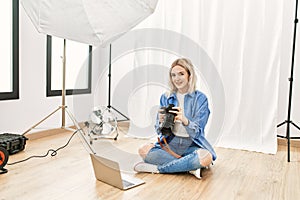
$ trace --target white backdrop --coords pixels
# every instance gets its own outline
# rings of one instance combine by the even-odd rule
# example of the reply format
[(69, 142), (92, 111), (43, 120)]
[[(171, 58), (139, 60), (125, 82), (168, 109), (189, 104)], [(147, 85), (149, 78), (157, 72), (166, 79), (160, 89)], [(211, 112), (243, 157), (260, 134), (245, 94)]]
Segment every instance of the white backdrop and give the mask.
[(212, 113), (206, 130), (207, 136), (212, 143), (217, 146), (249, 150), (267, 153), (275, 153), (277, 149), (276, 134), (278, 97), (280, 73), (280, 60), (284, 4), (282, 0), (229, 0), (225, 1), (191, 0), (187, 2), (179, 0), (166, 0), (160, 1), (154, 14), (148, 18), (132, 31), (123, 36), (112, 44), (112, 50), (113, 66), (112, 105), (131, 118), (130, 134), (139, 137), (149, 137), (154, 135), (153, 121), (161, 93), (167, 89), (167, 69), (175, 58), (183, 56), (190, 58), (195, 65), (199, 77), (198, 88), (208, 96)]
[[(208, 0), (160, 0), (155, 13), (135, 29), (147, 32), (144, 28), (149, 28), (159, 36), (164, 37), (164, 43), (150, 36), (130, 41), (130, 47), (124, 48), (124, 39), (138, 33), (131, 32), (113, 44), (113, 69), (112, 83), (113, 105), (132, 119), (131, 134), (146, 135), (153, 134), (151, 115), (155, 110), (161, 92), (165, 90), (166, 80), (153, 78), (164, 77), (163, 71), (156, 74), (152, 71), (159, 66), (168, 67), (173, 60), (181, 54), (193, 58), (193, 62), (197, 64), (199, 79), (199, 89), (204, 91), (208, 95), (212, 112), (207, 129), (208, 136), (218, 134), (219, 140), (218, 146), (245, 149), (270, 153), (276, 153), (276, 133), (285, 134), (285, 125), (276, 130), (276, 125), (286, 119), (287, 112), (288, 86), (288, 80), (290, 69), (293, 25), (295, 0), (228, 0), (224, 1)], [(57, 107), (61, 101), (60, 97), (45, 98), (45, 73), (46, 67), (45, 36), (38, 33), (22, 9), (20, 9), (20, 69), (20, 99), (15, 101), (0, 101), (0, 122), (1, 132), (21, 133)], [(107, 105), (107, 67), (108, 49), (97, 48), (94, 52), (93, 59), (93, 94), (84, 95), (68, 96), (67, 101), (68, 106), (75, 114), (78, 121), (86, 120), (93, 104)], [(300, 101), (299, 66), (300, 49), (296, 48), (296, 56), (292, 116), (293, 121), (299, 125), (300, 115), (298, 102)], [(60, 115), (57, 115), (45, 122), (42, 127), (59, 126)], [(137, 80), (146, 79), (145, 65), (151, 70), (148, 76), (156, 82), (141, 83)], [(126, 94), (119, 93), (123, 81), (132, 80), (126, 89)], [(198, 52), (190, 52), (185, 48), (187, 43), (193, 43)], [(222, 85), (215, 86), (210, 82), (215, 75), (221, 81)], [(292, 136), (299, 136), (299, 131), (292, 127)], [(205, 65), (198, 66), (203, 58), (207, 59)], [(158, 34), (157, 30), (164, 30), (165, 34)], [(201, 54), (200, 59), (194, 57), (197, 53)], [(215, 71), (210, 75), (208, 68)], [(300, 39), (298, 37), (297, 46), (299, 46)], [(141, 127), (146, 131), (140, 133)], [(151, 48), (145, 48), (151, 43)], [(120, 53), (121, 48), (126, 52)], [(122, 43), (119, 48), (117, 42)], [(213, 96), (220, 93), (220, 97)], [(219, 129), (219, 133), (212, 132)], [(179, 33), (180, 37), (175, 40)]]

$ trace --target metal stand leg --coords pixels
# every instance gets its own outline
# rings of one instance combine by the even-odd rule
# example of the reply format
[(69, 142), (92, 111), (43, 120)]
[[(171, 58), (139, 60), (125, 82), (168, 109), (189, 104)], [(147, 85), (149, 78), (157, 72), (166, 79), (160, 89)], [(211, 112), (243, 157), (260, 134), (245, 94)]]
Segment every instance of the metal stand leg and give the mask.
[(61, 109), (61, 107), (58, 107), (58, 108), (44, 118), (40, 121), (28, 129), (24, 132), (21, 134), (23, 135), (27, 134), (29, 132), (39, 125), (55, 113)]

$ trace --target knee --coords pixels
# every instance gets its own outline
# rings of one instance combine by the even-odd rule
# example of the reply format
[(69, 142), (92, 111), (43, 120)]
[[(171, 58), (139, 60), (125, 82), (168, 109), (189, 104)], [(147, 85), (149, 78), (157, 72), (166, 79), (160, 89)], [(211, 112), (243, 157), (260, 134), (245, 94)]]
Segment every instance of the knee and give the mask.
[(200, 164), (202, 167), (206, 167), (209, 166), (212, 162), (212, 156), (210, 152), (208, 150), (204, 149), (201, 149), (197, 150), (197, 152)]
[(154, 146), (154, 144), (152, 143), (148, 144), (146, 144), (140, 147), (138, 150), (139, 155), (144, 159), (145, 159), (145, 158), (148, 153)]

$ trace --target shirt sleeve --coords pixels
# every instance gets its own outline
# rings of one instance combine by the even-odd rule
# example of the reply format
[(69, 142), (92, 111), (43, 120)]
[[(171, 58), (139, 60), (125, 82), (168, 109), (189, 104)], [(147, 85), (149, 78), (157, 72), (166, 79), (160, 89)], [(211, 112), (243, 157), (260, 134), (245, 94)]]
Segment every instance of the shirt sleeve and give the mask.
[(193, 106), (192, 110), (195, 112), (188, 116), (186, 116), (189, 121), (189, 123), (186, 127), (186, 129), (189, 135), (193, 138), (197, 138), (204, 137), (204, 130), (208, 120), (210, 113), (210, 111), (208, 105), (208, 101), (205, 95), (201, 95), (197, 97), (194, 103), (188, 106)]
[[(161, 131), (159, 129), (159, 118), (158, 113), (157, 111), (156, 117), (155, 130), (158, 135), (161, 135)], [(160, 105), (159, 109), (160, 108), (164, 106), (166, 106), (167, 99), (165, 95), (163, 95), (165, 94), (161, 95), (160, 100)]]

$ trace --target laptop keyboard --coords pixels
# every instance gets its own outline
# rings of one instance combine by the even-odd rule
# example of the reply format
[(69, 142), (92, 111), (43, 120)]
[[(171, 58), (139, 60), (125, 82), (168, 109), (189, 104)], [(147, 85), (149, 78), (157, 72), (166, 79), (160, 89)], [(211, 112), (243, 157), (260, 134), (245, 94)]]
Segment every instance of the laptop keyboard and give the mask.
[(129, 187), (134, 185), (135, 184), (125, 180), (122, 180), (124, 188), (125, 187)]

